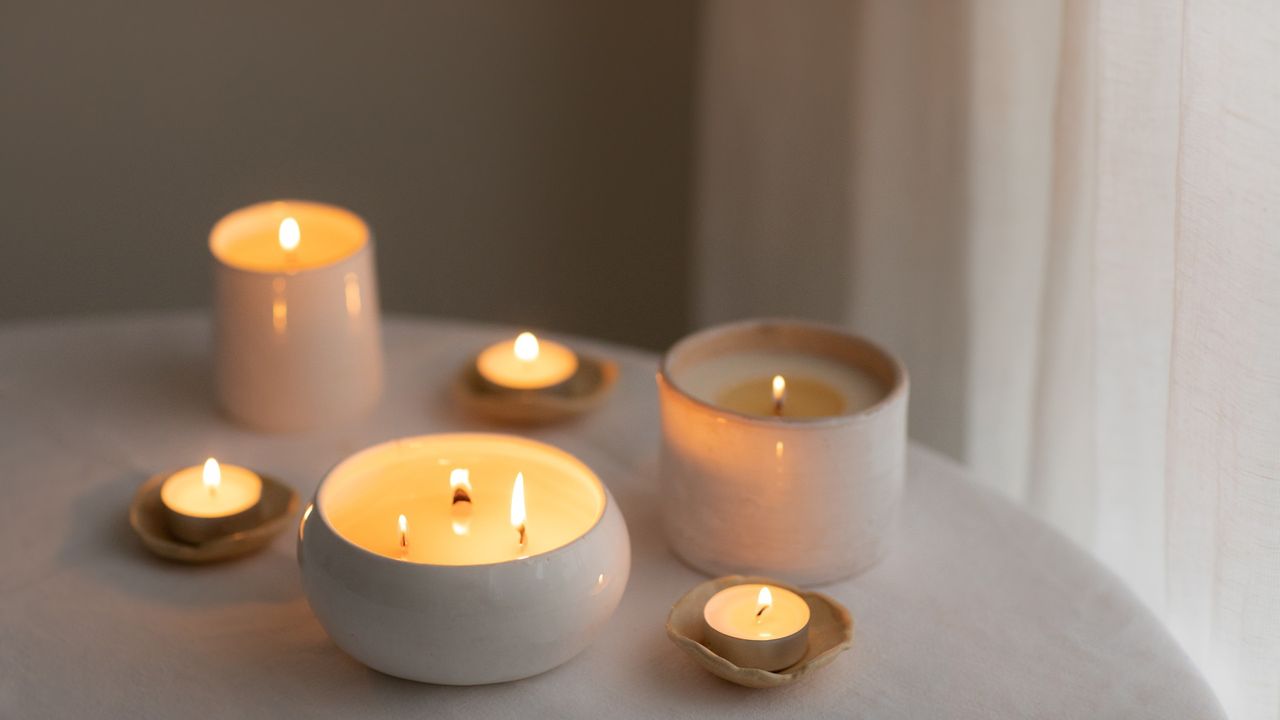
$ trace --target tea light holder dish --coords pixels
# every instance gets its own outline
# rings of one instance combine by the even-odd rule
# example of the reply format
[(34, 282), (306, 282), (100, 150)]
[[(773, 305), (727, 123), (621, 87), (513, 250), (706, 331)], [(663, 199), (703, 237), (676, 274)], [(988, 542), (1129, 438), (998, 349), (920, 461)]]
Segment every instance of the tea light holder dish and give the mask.
[[(672, 642), (692, 657), (702, 668), (727, 681), (750, 688), (770, 688), (792, 683), (830, 664), (838, 655), (853, 645), (854, 623), (848, 610), (837, 601), (822, 593), (802, 590), (770, 578), (733, 575), (708, 580), (696, 586), (674, 604), (667, 618), (666, 632)], [(803, 657), (792, 666), (776, 671), (740, 667), (714, 652), (706, 643), (706, 627), (703, 614), (708, 601), (719, 591), (738, 585), (754, 583), (783, 587), (801, 596), (809, 606), (808, 647)]]
[(506, 387), (492, 382), (482, 376), (473, 358), (462, 368), (454, 382), (453, 393), (458, 405), (467, 411), (491, 420), (518, 425), (532, 425), (559, 422), (587, 413), (599, 407), (612, 391), (618, 376), (617, 363), (587, 355), (579, 355), (577, 369), (566, 381), (545, 388), (525, 389)]
[[(662, 430), (662, 512), (668, 542), (678, 557), (706, 574), (749, 573), (777, 577), (802, 585), (821, 584), (852, 576), (870, 567), (889, 550), (896, 527), (905, 467), (908, 379), (906, 369), (896, 358), (870, 341), (821, 324), (788, 320), (751, 320), (706, 329), (678, 341), (664, 356), (657, 378)], [(832, 411), (824, 415), (795, 417), (744, 412), (716, 400), (715, 383), (737, 385), (744, 376), (756, 377), (767, 409), (768, 378), (785, 372), (787, 382), (817, 389)]]
[(292, 517), (300, 507), (299, 495), (292, 489), (279, 480), (268, 475), (261, 475), (262, 491), (258, 507), (259, 515), (258, 523), (248, 528), (197, 543), (186, 542), (174, 536), (170, 529), (170, 514), (161, 502), (161, 486), (173, 473), (163, 473), (151, 477), (140, 486), (134, 496), (129, 509), (130, 526), (148, 550), (164, 559), (193, 564), (204, 564), (237, 558), (263, 549), (291, 523)]

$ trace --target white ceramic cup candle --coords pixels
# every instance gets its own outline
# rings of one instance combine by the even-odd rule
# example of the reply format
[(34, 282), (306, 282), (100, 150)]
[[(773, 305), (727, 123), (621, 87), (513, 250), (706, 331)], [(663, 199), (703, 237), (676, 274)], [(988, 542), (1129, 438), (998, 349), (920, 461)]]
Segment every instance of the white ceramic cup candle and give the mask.
[(625, 523), (607, 489), (586, 465), (561, 449), (519, 437), (487, 434), (444, 434), (394, 440), (362, 451), (341, 462), (324, 479), (300, 526), (298, 552), (304, 587), (312, 609), (335, 643), (354, 658), (377, 670), (403, 678), (441, 684), (466, 685), (502, 682), (541, 673), (565, 662), (586, 647), (617, 607), (629, 575), (630, 547)]
[(869, 567), (886, 552), (896, 520), (904, 472), (908, 383), (906, 370), (896, 359), (870, 342), (830, 327), (797, 321), (755, 320), (715, 327), (686, 337), (668, 351), (658, 375), (663, 441), (663, 513), (668, 539), (675, 553), (691, 565), (713, 575), (741, 573), (776, 577), (797, 584), (825, 583), (853, 575)]
[(738, 666), (774, 671), (789, 667), (802, 659), (807, 651), (810, 608), (801, 596), (787, 589), (773, 585), (749, 583), (724, 588), (710, 598), (704, 608), (704, 642), (709, 649)]
[(271, 431), (299, 430), (337, 423), (362, 415), (376, 403), (382, 389), (382, 360), (378, 297), (371, 234), (363, 220), (345, 209), (319, 203), (292, 200), (262, 203), (237, 210), (217, 222), (208, 240), (215, 263), (215, 329), (214, 348), (216, 391), (220, 404), (231, 417), (251, 427)]
[(482, 351), (476, 360), (476, 370), (483, 379), (494, 385), (509, 389), (530, 390), (544, 389), (558, 385), (570, 379), (578, 369), (578, 358), (572, 350), (562, 344), (538, 338), (531, 332), (522, 332), (512, 340), (494, 344)]
[(222, 465), (210, 457), (203, 465), (185, 468), (166, 478), (161, 486), (160, 495), (167, 525), (174, 536), (186, 542), (196, 544), (252, 528), (260, 522), (259, 505), (262, 493), (262, 480), (257, 474), (245, 468), (232, 465)]

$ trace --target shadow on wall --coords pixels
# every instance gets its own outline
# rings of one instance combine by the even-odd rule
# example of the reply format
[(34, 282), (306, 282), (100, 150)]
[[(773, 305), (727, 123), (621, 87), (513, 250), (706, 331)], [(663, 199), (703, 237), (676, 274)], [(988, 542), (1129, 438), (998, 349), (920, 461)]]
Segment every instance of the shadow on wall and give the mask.
[(56, 2), (11, 6), (0, 24), (0, 97), (7, 131), (0, 135), (0, 238), (0, 318), (204, 305), (209, 293), (208, 229), (225, 211), (266, 198), (307, 197), (349, 206), (374, 225), (385, 309), (492, 320), (584, 333), (658, 348), (675, 338), (687, 325), (688, 186), (695, 5), (690, 3), (586, 4), (580, 3), (350, 4), (295, 1), (184, 6), (149, 0), (127, 8)]

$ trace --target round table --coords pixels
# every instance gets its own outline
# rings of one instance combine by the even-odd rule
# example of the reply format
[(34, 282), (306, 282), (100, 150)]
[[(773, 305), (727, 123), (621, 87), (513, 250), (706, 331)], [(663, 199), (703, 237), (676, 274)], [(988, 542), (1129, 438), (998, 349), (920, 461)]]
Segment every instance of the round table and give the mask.
[(857, 628), (853, 647), (826, 669), (792, 687), (750, 691), (703, 672), (664, 636), (664, 618), (673, 601), (704, 578), (670, 554), (660, 532), (661, 499), (656, 491), (658, 427), (653, 354), (583, 340), (579, 345), (620, 362), (620, 384), (603, 409), (567, 424), (531, 429), (526, 433), (577, 454), (605, 479), (627, 520), (633, 544), (633, 571), (619, 610), (591, 647), (561, 668), (523, 681), (480, 687), (435, 687), (382, 676), (346, 656), (325, 636), (302, 595), (292, 533), (286, 532), (261, 554), (202, 568), (166, 562), (149, 555), (127, 525), (127, 508), (136, 486), (154, 473), (192, 464), (210, 455), (276, 475), (309, 497), (326, 469), (352, 451), (391, 437), (437, 431), (497, 428), (460, 412), (449, 402), (448, 383), (468, 356), (512, 329), (404, 318), (386, 319), (387, 390), (372, 416), (345, 427), (305, 434), (261, 435), (231, 424), (214, 410), (210, 383), (208, 319), (191, 313), (12, 325), (0, 331), (0, 443), (4, 467), (0, 501), (0, 717), (300, 717), (317, 718), (664, 717), (1015, 718), (1040, 717), (1221, 718), (1209, 688), (1162, 627), (1113, 576), (1058, 534), (968, 479), (956, 464), (918, 445), (910, 448), (900, 543), (886, 560), (860, 577), (822, 588), (851, 609)]

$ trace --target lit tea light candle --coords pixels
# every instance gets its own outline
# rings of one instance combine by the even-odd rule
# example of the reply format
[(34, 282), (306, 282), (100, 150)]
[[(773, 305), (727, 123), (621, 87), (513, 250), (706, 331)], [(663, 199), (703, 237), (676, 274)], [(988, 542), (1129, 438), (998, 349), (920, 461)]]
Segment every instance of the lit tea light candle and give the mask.
[(245, 468), (232, 465), (221, 465), (212, 457), (201, 466), (188, 467), (168, 477), (161, 486), (161, 499), (170, 531), (176, 538), (195, 544), (255, 527), (260, 519), (259, 505), (262, 493), (262, 480), (257, 474)]
[(522, 332), (515, 339), (495, 344), (485, 349), (476, 359), (476, 369), (484, 379), (496, 385), (515, 389), (532, 390), (548, 388), (564, 382), (573, 376), (578, 370), (578, 358), (572, 350), (561, 344), (546, 340), (539, 340), (532, 332)]
[(710, 598), (704, 608), (705, 645), (717, 654), (736, 665), (773, 671), (782, 670), (800, 661), (807, 651), (810, 608), (801, 596), (785, 588), (761, 584), (741, 584), (721, 590)]

